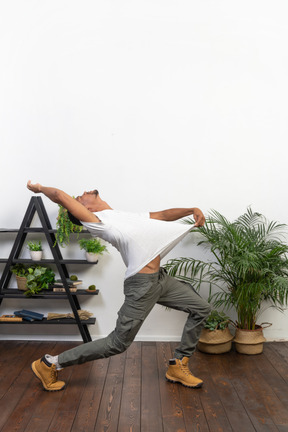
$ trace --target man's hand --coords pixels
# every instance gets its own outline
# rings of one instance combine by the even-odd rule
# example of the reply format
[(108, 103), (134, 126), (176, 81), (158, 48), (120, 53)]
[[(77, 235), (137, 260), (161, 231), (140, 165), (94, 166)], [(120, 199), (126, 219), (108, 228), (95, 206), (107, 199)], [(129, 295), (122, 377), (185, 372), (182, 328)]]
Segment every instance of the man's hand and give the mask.
[(30, 179), (27, 183), (27, 188), (31, 191), (35, 193), (41, 193), (41, 185), (40, 183), (32, 184)]
[(202, 227), (204, 225), (205, 221), (205, 217), (201, 210), (198, 208), (194, 208), (193, 216), (195, 221), (195, 227)]

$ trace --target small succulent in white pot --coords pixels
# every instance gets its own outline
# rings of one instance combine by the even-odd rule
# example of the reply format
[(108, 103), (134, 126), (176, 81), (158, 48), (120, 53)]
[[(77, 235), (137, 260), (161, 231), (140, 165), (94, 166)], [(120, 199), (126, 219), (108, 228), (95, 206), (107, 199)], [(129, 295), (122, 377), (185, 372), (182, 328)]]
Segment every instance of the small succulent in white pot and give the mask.
[(27, 247), (29, 250), (31, 259), (34, 261), (41, 261), (43, 252), (41, 240), (40, 242), (40, 240), (38, 241), (30, 241), (27, 243)]
[(105, 252), (107, 251), (107, 247), (101, 243), (99, 239), (95, 238), (85, 239), (84, 238), (79, 240), (80, 249), (84, 249), (86, 253), (86, 257), (87, 261), (92, 262), (96, 262), (98, 259), (99, 255), (101, 255)]

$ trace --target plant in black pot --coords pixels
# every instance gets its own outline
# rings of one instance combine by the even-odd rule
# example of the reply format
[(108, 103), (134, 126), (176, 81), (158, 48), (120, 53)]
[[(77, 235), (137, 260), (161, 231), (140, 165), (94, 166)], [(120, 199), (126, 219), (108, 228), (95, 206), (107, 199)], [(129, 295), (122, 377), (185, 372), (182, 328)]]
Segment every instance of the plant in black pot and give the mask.
[[(168, 261), (166, 267), (169, 273), (191, 282), (198, 288), (202, 282), (207, 282), (210, 286), (210, 300), (216, 308), (223, 308), (227, 310), (234, 307), (237, 313), (235, 343), (236, 341), (236, 351), (249, 354), (257, 354), (262, 352), (264, 339), (262, 328), (258, 321), (259, 317), (263, 311), (269, 307), (274, 307), (281, 311), (288, 301), (288, 262), (287, 258), (288, 246), (286, 242), (287, 236), (287, 225), (267, 221), (263, 215), (253, 212), (249, 207), (245, 213), (232, 222), (216, 211), (212, 211), (206, 222), (204, 227), (198, 229), (202, 235), (202, 239), (198, 244), (207, 247), (212, 255), (211, 260), (204, 261), (191, 258), (180, 258)], [(244, 341), (245, 332), (248, 339), (247, 345)], [(187, 223), (194, 224), (192, 220), (188, 219)]]

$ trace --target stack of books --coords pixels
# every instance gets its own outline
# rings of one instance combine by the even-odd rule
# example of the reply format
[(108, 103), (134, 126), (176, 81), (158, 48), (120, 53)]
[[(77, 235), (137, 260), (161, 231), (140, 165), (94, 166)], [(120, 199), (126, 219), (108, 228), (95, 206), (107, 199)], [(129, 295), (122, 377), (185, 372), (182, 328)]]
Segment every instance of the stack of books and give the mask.
[[(76, 292), (78, 287), (78, 286), (82, 284), (82, 280), (80, 280), (74, 281), (68, 278), (66, 281), (71, 292)], [(57, 279), (59, 280), (56, 280), (53, 286), (53, 292), (65, 292), (64, 284), (63, 283), (61, 279)]]
[(17, 317), (21, 317), (25, 321), (31, 322), (36, 320), (39, 321), (43, 320), (44, 316), (44, 314), (39, 313), (32, 311), (22, 309), (24, 310), (15, 311), (14, 314)]

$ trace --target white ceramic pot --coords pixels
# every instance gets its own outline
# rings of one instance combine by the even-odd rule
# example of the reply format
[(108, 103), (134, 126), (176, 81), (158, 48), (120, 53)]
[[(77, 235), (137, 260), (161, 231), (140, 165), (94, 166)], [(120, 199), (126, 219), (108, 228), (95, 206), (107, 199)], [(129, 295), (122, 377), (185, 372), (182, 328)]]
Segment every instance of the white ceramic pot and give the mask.
[(43, 251), (28, 251), (30, 252), (30, 256), (33, 261), (40, 261), (42, 258)]
[(85, 251), (86, 259), (86, 260), (90, 262), (94, 262), (98, 261), (98, 257), (99, 255), (94, 253), (86, 252)]

